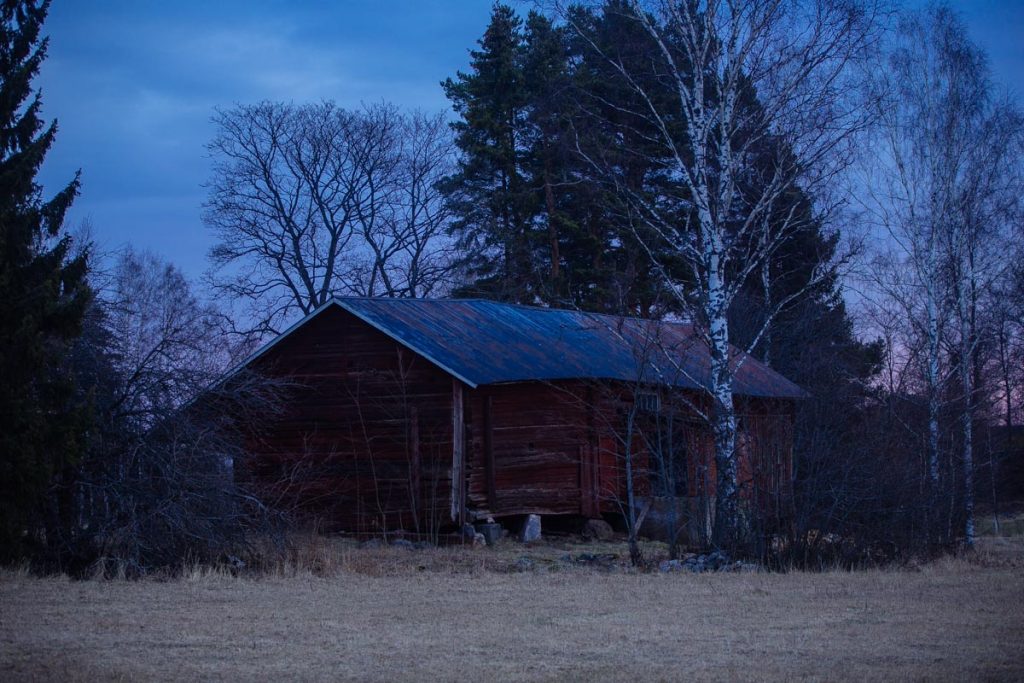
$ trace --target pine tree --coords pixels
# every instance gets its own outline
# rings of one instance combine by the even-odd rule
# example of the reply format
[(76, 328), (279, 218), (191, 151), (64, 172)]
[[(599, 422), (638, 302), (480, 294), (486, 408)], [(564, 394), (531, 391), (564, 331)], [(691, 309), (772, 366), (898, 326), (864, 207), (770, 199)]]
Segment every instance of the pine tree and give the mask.
[(659, 148), (649, 142), (657, 137), (643, 113), (646, 105), (623, 81), (605, 55), (612, 55), (660, 98), (671, 96), (655, 69), (657, 50), (636, 20), (631, 7), (621, 0), (609, 0), (598, 12), (578, 7), (570, 12), (570, 22), (575, 26), (569, 48), (573, 67), (573, 100), (579, 103), (573, 115), (574, 143), (580, 151), (569, 213), (579, 225), (579, 234), (589, 237), (589, 244), (582, 241), (583, 253), (569, 260), (570, 278), (578, 285), (574, 292), (577, 305), (591, 310), (653, 317), (665, 312), (664, 280), (686, 281), (687, 277), (668, 251), (657, 252), (657, 264), (669, 272), (661, 273), (647, 248), (657, 249), (661, 241), (632, 216), (623, 196), (652, 198), (667, 192), (679, 192), (679, 184), (669, 182), (664, 173), (665, 161)]
[(530, 302), (534, 298), (533, 219), (537, 209), (523, 169), (524, 145), (523, 137), (526, 94), (521, 68), (523, 46), (522, 23), (510, 6), (495, 4), (488, 28), (479, 43), (480, 49), (472, 51), (471, 71), (446, 80), (442, 85), (460, 120), (453, 125), (462, 155), (458, 173), (447, 181), (447, 194), (459, 218), (454, 227), (460, 248), (467, 256), (463, 265), (470, 281), (462, 293), (476, 293), (517, 302)]
[(40, 94), (32, 91), (32, 83), (46, 54), (47, 40), (39, 36), (50, 2), (33, 0), (4, 0), (0, 13), (0, 379), (0, 552), (7, 560), (23, 552), (41, 518), (41, 501), (54, 476), (71, 462), (80, 446), (83, 408), (75, 398), (75, 387), (59, 369), (69, 346), (80, 332), (84, 313), (92, 295), (85, 282), (86, 254), (71, 255), (71, 238), (62, 232), (64, 215), (79, 190), (78, 176), (47, 201), (35, 177), (57, 133), (56, 121), (43, 126)]
[[(521, 72), (526, 91), (524, 166), (538, 212), (536, 219), (538, 298), (552, 304), (613, 313), (651, 314), (657, 290), (648, 258), (624, 224), (614, 192), (594, 171), (592, 156), (613, 154), (630, 175), (630, 181), (641, 186), (651, 178), (650, 165), (632, 155), (644, 145), (632, 129), (620, 138), (597, 125), (593, 110), (617, 105), (624, 93), (613, 85), (610, 89), (603, 63), (594, 63), (592, 50), (585, 50), (570, 40), (570, 31), (533, 11), (527, 16)], [(604, 38), (615, 40), (626, 36), (624, 24), (601, 17)]]
[[(651, 164), (640, 119), (604, 123), (608, 114), (623, 104), (636, 107), (605, 63), (586, 46), (572, 43), (569, 31), (538, 12), (530, 12), (524, 24), (508, 6), (496, 5), (487, 29), (472, 57), (471, 71), (442, 84), (460, 120), (454, 124), (462, 157), (459, 173), (448, 179), (446, 194), (458, 219), (454, 227), (464, 257), (465, 285), (455, 292), (522, 302), (540, 302), (597, 311), (649, 315), (657, 312), (661, 277), (654, 271), (649, 254), (633, 233), (612, 186), (595, 173), (594, 158), (621, 169), (621, 181), (641, 193), (660, 181), (658, 164)], [(594, 23), (603, 42), (622, 50), (630, 61), (643, 60), (649, 43), (617, 2), (615, 12), (596, 14), (578, 9), (578, 20)]]
[(526, 21), (520, 70), (526, 100), (523, 135), (525, 150), (523, 165), (538, 214), (535, 219), (538, 242), (542, 233), (546, 233), (545, 249), (538, 246), (537, 255), (540, 260), (546, 251), (547, 259), (537, 261), (535, 270), (539, 288), (538, 297), (549, 302), (566, 301), (563, 273), (563, 245), (574, 226), (564, 207), (572, 147), (570, 123), (574, 111), (570, 95), (571, 77), (565, 33), (540, 13), (530, 11)]

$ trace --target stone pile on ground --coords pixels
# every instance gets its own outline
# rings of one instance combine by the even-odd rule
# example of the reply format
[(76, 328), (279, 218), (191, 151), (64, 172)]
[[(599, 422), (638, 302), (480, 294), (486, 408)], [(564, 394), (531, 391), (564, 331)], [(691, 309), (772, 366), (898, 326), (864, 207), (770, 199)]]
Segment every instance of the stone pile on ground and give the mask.
[(682, 559), (668, 560), (662, 561), (659, 565), (659, 571), (666, 573), (684, 571), (693, 573), (716, 572), (753, 572), (758, 570), (758, 565), (739, 561), (732, 562), (726, 553), (719, 551), (715, 551), (705, 554), (689, 554)]

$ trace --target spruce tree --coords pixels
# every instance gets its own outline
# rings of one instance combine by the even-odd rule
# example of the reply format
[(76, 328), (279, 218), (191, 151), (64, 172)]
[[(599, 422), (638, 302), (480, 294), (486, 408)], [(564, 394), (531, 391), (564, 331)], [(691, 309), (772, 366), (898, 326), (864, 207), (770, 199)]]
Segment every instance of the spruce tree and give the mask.
[(564, 207), (567, 187), (572, 183), (567, 176), (572, 150), (570, 122), (572, 117), (571, 80), (567, 46), (563, 30), (555, 27), (549, 18), (531, 10), (526, 19), (520, 71), (526, 101), (523, 134), (525, 151), (523, 164), (527, 175), (527, 182), (534, 197), (532, 205), (537, 210), (536, 231), (545, 234), (544, 247), (537, 249), (536, 279), (539, 284), (539, 297), (548, 302), (565, 300), (562, 246), (574, 226)]
[(41, 117), (41, 95), (31, 87), (46, 54), (47, 40), (39, 36), (50, 2), (33, 0), (4, 0), (0, 12), (0, 554), (5, 561), (21, 555), (41, 524), (43, 498), (54, 477), (72, 461), (81, 444), (82, 410), (72, 383), (60, 369), (70, 344), (78, 336), (91, 294), (86, 284), (86, 254), (72, 255), (70, 237), (62, 232), (64, 216), (79, 189), (78, 175), (50, 199), (44, 199), (36, 176), (58, 130), (55, 120), (46, 126)]

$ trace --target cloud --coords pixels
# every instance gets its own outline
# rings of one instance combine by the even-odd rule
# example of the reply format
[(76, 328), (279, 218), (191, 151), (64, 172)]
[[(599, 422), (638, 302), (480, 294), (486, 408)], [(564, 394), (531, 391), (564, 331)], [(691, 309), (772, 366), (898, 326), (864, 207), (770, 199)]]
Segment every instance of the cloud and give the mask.
[(115, 0), (92, 0), (88, 3), (55, 3), (46, 27), (51, 39), (50, 54), (38, 82), (44, 89), (45, 115), (60, 118), (60, 133), (40, 177), (50, 192), (66, 182), (79, 167), (83, 172), (83, 191), (68, 217), (73, 225), (88, 216), (101, 240), (111, 245), (130, 242), (156, 249), (194, 275), (204, 270), (209, 237), (198, 218), (210, 165), (204, 147), (213, 132), (210, 120), (214, 107), (268, 99), (300, 102), (333, 99), (344, 107), (385, 98), (402, 105), (438, 109), (446, 104), (437, 81), (465, 65), (466, 51), (486, 23), (487, 4), (454, 12), (446, 2), (429, 6), (412, 2), (387, 17), (371, 5), (297, 6), (291, 3), (188, 2), (150, 4)]

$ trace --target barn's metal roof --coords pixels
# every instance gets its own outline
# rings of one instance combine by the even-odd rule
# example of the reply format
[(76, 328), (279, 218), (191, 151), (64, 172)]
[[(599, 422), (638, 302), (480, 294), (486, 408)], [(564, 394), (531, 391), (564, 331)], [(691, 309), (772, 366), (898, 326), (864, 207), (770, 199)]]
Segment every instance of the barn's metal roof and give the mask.
[[(471, 386), (501, 383), (581, 378), (635, 381), (697, 389), (710, 386), (710, 353), (689, 324), (650, 321), (566, 310), (513, 305), (478, 299), (422, 299), (338, 298), (332, 302), (431, 361)], [(752, 357), (736, 351), (735, 393), (748, 396), (798, 398), (806, 394), (796, 385)]]
[[(325, 310), (334, 306), (344, 309), (472, 387), (490, 384), (571, 379), (604, 379), (702, 389), (710, 388), (710, 354), (706, 345), (688, 324), (634, 319), (569, 310), (513, 305), (477, 299), (344, 298), (334, 298), (303, 318), (229, 372), (221, 381), (254, 361)], [(734, 349), (734, 394), (759, 397), (802, 398), (808, 395), (801, 388), (751, 356)]]

